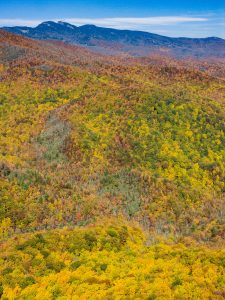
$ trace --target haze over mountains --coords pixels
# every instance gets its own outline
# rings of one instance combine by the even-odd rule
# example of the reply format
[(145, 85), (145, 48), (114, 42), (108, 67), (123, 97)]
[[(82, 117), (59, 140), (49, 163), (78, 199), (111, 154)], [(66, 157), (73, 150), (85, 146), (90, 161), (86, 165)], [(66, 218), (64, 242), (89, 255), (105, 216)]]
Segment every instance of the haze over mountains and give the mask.
[(187, 38), (183, 37), (179, 38), (173, 38), (159, 35), (147, 32), (115, 29), (98, 27), (94, 25), (84, 25), (79, 27), (65, 22), (60, 21), (58, 22), (48, 21), (40, 24), (35, 28), (23, 26), (9, 27), (3, 27), (4, 30), (31, 38), (42, 40), (57, 40), (72, 44), (85, 46), (101, 53), (108, 54), (121, 54), (126, 53), (135, 56), (147, 56), (156, 53), (172, 56), (179, 58), (185, 57), (204, 58), (214, 57), (221, 58), (225, 58), (225, 40), (216, 37), (200, 38)]

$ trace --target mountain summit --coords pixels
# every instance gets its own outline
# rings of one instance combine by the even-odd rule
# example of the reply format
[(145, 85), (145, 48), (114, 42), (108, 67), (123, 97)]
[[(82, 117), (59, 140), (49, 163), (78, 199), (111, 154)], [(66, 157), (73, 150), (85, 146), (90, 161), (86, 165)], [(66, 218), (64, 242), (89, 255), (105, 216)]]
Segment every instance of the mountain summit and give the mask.
[(46, 39), (57, 40), (72, 44), (81, 45), (92, 49), (98, 52), (102, 52), (108, 54), (114, 54), (127, 53), (133, 56), (145, 56), (154, 53), (158, 53), (175, 56), (176, 57), (184, 57), (191, 56), (197, 58), (211, 57), (209, 56), (224, 58), (225, 56), (225, 40), (216, 37), (200, 38), (173, 38), (159, 35), (147, 32), (127, 30), (122, 30), (98, 27), (94, 25), (85, 25), (77, 27), (77, 26), (61, 21), (57, 22), (47, 21), (40, 24), (35, 28), (23, 26), (9, 27), (3, 27), (4, 30), (31, 38), (35, 39), (46, 40)]

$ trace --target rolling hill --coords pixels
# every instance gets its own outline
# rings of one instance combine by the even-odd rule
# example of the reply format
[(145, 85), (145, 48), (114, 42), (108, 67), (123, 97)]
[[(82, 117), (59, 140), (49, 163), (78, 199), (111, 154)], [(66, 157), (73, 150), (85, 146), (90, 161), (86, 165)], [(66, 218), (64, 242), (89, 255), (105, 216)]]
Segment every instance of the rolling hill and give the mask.
[(127, 55), (114, 56), (97, 53), (79, 45), (74, 45), (55, 40), (37, 40), (0, 30), (0, 205), (0, 299), (11, 299), (149, 299), (207, 299), (224, 300), (224, 238), (225, 228), (224, 219), (225, 203), (224, 199), (225, 183), (225, 108), (224, 104), (225, 78), (224, 58), (200, 59), (189, 58), (180, 60), (157, 54), (146, 57), (135, 57)]

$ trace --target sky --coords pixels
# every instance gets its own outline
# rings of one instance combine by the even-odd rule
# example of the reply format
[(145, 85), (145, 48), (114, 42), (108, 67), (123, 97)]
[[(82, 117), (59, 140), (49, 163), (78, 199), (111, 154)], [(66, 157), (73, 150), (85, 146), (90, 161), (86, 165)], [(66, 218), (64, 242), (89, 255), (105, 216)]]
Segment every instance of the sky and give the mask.
[(202, 37), (215, 36), (225, 38), (225, 0), (149, 0), (104, 0), (27, 0), (0, 0), (0, 27), (5, 26), (20, 26), (24, 25), (33, 27), (44, 21), (65, 21), (75, 25), (92, 24), (99, 26), (121, 29), (142, 30), (168, 36), (178, 37), (182, 36), (191, 37)]

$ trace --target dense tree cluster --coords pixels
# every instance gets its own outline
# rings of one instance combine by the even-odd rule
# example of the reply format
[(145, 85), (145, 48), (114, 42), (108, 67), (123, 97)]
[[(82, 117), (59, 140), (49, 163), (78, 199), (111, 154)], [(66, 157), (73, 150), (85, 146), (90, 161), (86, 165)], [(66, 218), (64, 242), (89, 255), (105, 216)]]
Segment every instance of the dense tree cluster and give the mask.
[(160, 243), (150, 246), (146, 245), (147, 241), (140, 228), (119, 224), (118, 221), (83, 229), (69, 229), (57, 230), (20, 237), (16, 239), (11, 239), (5, 244), (0, 256), (1, 264), (0, 268), (2, 284), (2, 299), (118, 299), (224, 299), (224, 252), (220, 250), (214, 250), (203, 247), (191, 246), (187, 247), (181, 244), (171, 245)]

